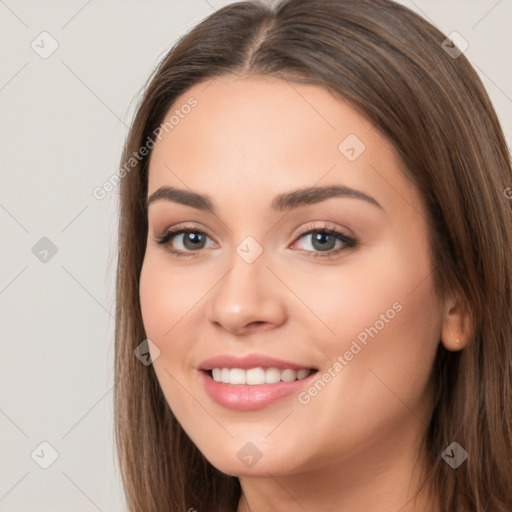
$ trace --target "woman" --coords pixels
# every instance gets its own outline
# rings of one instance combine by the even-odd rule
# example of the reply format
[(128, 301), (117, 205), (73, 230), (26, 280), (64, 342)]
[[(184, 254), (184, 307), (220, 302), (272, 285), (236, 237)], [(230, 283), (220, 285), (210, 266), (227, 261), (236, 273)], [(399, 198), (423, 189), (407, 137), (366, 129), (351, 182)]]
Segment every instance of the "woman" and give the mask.
[(218, 10), (181, 39), (158, 66), (140, 103), (125, 146), (121, 184), (116, 336), (116, 434), (124, 483), (130, 511), (271, 511), (319, 510), (504, 512), (512, 510), (512, 360), (511, 277), (512, 217), (508, 191), (512, 183), (510, 156), (494, 110), (476, 72), (443, 34), (407, 8), (386, 0), (285, 0), (272, 7), (258, 2), (236, 3)]

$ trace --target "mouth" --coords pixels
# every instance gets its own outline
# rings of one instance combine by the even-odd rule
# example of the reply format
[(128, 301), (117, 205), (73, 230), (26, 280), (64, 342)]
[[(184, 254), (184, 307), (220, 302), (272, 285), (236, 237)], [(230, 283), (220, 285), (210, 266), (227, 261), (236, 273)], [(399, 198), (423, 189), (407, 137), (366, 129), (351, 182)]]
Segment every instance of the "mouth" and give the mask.
[(215, 382), (233, 385), (241, 385), (258, 386), (266, 384), (276, 384), (280, 382), (285, 382), (285, 383), (303, 380), (318, 370), (311, 368), (305, 368), (297, 370), (290, 368), (282, 369), (274, 367), (256, 367), (251, 369), (235, 368), (214, 368), (210, 370), (204, 370), (210, 378), (212, 378)]
[(207, 395), (218, 404), (228, 409), (243, 410), (249, 410), (260, 409), (291, 395), (299, 393), (302, 388), (310, 384), (319, 369), (307, 366), (279, 360), (265, 356), (252, 355), (241, 358), (232, 356), (219, 356), (203, 362), (198, 369)]

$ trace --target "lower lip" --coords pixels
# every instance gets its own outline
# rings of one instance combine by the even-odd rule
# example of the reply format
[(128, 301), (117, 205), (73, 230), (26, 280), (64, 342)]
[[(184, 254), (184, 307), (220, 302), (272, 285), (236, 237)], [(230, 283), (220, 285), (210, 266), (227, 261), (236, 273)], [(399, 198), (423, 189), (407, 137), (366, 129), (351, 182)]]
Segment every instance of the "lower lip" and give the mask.
[(212, 399), (222, 406), (230, 409), (243, 410), (250, 410), (264, 407), (282, 398), (298, 392), (305, 384), (309, 384), (310, 379), (314, 376), (315, 372), (303, 379), (290, 382), (281, 382), (273, 384), (251, 385), (235, 385), (222, 383), (215, 381), (206, 371), (200, 371), (207, 394)]

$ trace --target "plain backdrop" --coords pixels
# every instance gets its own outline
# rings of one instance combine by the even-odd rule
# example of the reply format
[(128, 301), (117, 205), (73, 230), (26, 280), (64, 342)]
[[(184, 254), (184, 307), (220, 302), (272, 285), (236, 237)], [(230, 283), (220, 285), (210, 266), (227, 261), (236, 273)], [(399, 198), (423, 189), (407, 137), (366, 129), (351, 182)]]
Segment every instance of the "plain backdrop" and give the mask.
[[(100, 186), (118, 169), (121, 150), (141, 88), (154, 67), (177, 38), (218, 7), (232, 2), (209, 0), (67, 0), (0, 0), (0, 180), (1, 265), (0, 270), (1, 345), (0, 360), (0, 510), (7, 512), (108, 512), (126, 511), (114, 450), (112, 410), (116, 203), (118, 188), (101, 201), (92, 197), (93, 188)], [(499, 115), (509, 142), (512, 138), (512, 67), (509, 60), (512, 47), (512, 0), (401, 0), (404, 4), (421, 14), (447, 34), (456, 31), (470, 44), (465, 53), (478, 71)]]

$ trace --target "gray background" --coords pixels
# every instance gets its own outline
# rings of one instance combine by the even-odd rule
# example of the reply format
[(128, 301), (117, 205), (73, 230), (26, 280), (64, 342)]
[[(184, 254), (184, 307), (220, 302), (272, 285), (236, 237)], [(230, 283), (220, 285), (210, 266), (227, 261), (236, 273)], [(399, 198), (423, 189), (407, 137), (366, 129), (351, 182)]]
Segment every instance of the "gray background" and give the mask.
[[(123, 495), (114, 453), (112, 410), (116, 198), (117, 188), (101, 201), (94, 198), (91, 191), (105, 182), (118, 168), (121, 149), (141, 87), (156, 63), (177, 38), (214, 9), (232, 2), (212, 0), (174, 1), (97, 0), (45, 1), (0, 0), (0, 124), (1, 156), (0, 217), (1, 229), (0, 306), (1, 310), (0, 397), (0, 511), (18, 511), (123, 511)], [(427, 18), (447, 34), (457, 31), (470, 43), (466, 53), (482, 78), (501, 119), (508, 141), (512, 140), (512, 69), (510, 65), (512, 0), (434, 1), (401, 1)], [(30, 46), (34, 40), (40, 51), (48, 51), (51, 41), (37, 36), (46, 30), (58, 44), (58, 49), (45, 60)], [(48, 470), (39, 467), (52, 461), (52, 452), (40, 442), (48, 442), (59, 454)], [(46, 236), (58, 250), (53, 256), (47, 245)]]

